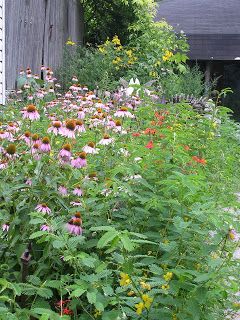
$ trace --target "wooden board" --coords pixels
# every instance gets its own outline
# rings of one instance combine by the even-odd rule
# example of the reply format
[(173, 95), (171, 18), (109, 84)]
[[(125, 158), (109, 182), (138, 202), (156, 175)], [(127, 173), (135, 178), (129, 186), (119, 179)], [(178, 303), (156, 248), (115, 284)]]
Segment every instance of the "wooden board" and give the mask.
[(42, 64), (54, 68), (58, 67), (61, 64), (64, 46), (69, 37), (76, 42), (81, 43), (82, 37), (82, 27), (79, 1), (75, 0), (6, 0), (6, 7), (6, 79), (7, 89), (14, 89), (17, 77), (20, 69), (30, 67), (34, 73), (38, 73)]

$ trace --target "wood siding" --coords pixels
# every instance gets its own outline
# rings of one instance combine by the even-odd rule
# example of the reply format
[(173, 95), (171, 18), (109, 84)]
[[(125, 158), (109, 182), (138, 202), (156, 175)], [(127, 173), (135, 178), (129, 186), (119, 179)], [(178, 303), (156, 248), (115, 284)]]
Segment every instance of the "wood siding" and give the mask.
[(14, 89), (17, 77), (20, 69), (30, 67), (34, 73), (38, 73), (42, 64), (51, 67), (55, 69), (61, 64), (64, 46), (69, 37), (75, 42), (81, 44), (83, 35), (80, 6), (78, 0), (6, 0), (6, 7), (6, 83), (7, 89)]
[(4, 105), (5, 103), (5, 0), (0, 0), (0, 104)]

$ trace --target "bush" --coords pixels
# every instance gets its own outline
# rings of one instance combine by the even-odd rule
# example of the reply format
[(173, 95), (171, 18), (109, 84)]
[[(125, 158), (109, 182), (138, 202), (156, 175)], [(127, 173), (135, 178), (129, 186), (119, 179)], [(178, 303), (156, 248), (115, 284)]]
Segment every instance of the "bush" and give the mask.
[[(239, 237), (230, 207), (239, 207), (234, 194), (239, 180), (239, 144), (236, 125), (228, 119), (224, 108), (214, 107), (211, 117), (201, 116), (194, 112), (188, 104), (162, 105), (134, 96), (125, 101), (124, 95), (115, 96), (114, 101), (100, 101), (90, 92), (76, 84), (71, 86), (71, 93), (58, 98), (54, 93), (45, 91), (43, 99), (38, 92), (31, 92), (31, 104), (13, 100), (1, 114), (1, 182), (0, 189), (1, 255), (0, 262), (1, 274), (0, 319), (7, 319), (117, 319), (201, 319), (226, 319), (225, 308), (233, 305), (227, 297), (238, 290), (235, 283), (236, 264), (232, 256)], [(29, 98), (29, 88), (25, 90), (25, 96)]]

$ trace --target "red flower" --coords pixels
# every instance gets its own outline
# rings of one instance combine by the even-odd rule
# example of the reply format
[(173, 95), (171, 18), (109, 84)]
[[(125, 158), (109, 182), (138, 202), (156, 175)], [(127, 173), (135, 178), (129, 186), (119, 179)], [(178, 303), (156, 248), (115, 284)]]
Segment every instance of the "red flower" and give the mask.
[(139, 137), (140, 135), (140, 133), (136, 132), (131, 134), (133, 135), (131, 136), (135, 137)]
[(144, 130), (144, 134), (152, 134), (152, 135), (156, 134), (156, 129), (149, 128), (146, 128), (145, 132)]
[(207, 161), (205, 159), (197, 157), (198, 156), (193, 156), (192, 159), (198, 163), (200, 163), (204, 165), (206, 165)]
[(187, 151), (191, 150), (189, 149), (191, 148), (187, 145), (184, 145), (184, 149)]
[(154, 147), (153, 142), (152, 140), (148, 142), (148, 143), (145, 147), (149, 149), (152, 149)]
[(73, 313), (73, 311), (68, 308), (64, 308), (63, 310), (63, 314), (66, 315), (72, 315)]

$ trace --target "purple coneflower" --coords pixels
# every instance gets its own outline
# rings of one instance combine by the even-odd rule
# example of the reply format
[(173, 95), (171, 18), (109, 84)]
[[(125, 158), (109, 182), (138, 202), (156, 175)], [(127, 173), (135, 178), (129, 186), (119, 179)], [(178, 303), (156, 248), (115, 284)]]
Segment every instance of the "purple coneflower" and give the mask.
[(59, 186), (58, 190), (61, 195), (63, 196), (67, 196), (68, 195), (68, 191), (66, 187), (64, 186)]
[(82, 132), (86, 132), (86, 130), (82, 121), (80, 120), (76, 120), (76, 131), (82, 133)]
[(32, 181), (29, 177), (25, 182), (25, 184), (30, 185), (28, 186), (32, 186)]
[(45, 213), (49, 214), (51, 213), (51, 209), (44, 203), (40, 203), (42, 204), (38, 204), (35, 209), (39, 212), (44, 213), (45, 215)]
[(51, 229), (48, 225), (42, 225), (40, 228), (41, 231), (45, 231), (49, 232)]
[(77, 158), (72, 160), (71, 161), (71, 166), (74, 168), (82, 168), (87, 166), (86, 154), (85, 152), (81, 152)]
[(76, 124), (75, 120), (67, 120), (65, 126), (66, 127), (61, 127), (60, 133), (61, 135), (66, 137), (75, 139), (75, 134)]
[(78, 118), (80, 119), (84, 119), (85, 117), (85, 113), (82, 108), (79, 108), (78, 114)]
[(40, 116), (38, 112), (36, 107), (32, 104), (28, 105), (23, 111), (22, 109), (23, 118), (26, 119), (33, 120), (37, 120), (41, 117)]
[(0, 160), (0, 170), (2, 170), (8, 167), (8, 162), (6, 160), (2, 160), (1, 162)]
[(49, 127), (47, 131), (48, 133), (52, 132), (56, 135), (58, 135), (60, 132), (61, 126), (62, 128), (62, 123), (59, 121), (53, 121), (52, 124), (53, 125)]
[(97, 154), (99, 149), (95, 148), (95, 144), (92, 142), (90, 142), (82, 148), (83, 151), (89, 154)]
[(71, 156), (71, 145), (67, 143), (66, 145), (65, 143), (59, 153), (59, 157), (63, 158), (63, 160), (69, 161)]
[(2, 228), (3, 233), (4, 231), (8, 232), (9, 230), (9, 224), (4, 224), (3, 223)]
[(80, 187), (76, 187), (75, 189), (74, 187), (73, 193), (74, 195), (81, 196), (83, 195), (83, 192)]
[(237, 232), (235, 229), (230, 229), (228, 235), (230, 240), (231, 240), (235, 242), (239, 241), (240, 237), (240, 234), (238, 233)]
[(42, 140), (42, 143), (40, 147), (41, 152), (46, 153), (50, 152), (51, 151), (50, 140), (48, 137), (44, 137)]
[(77, 212), (74, 217), (70, 219), (68, 223), (67, 222), (66, 227), (69, 233), (76, 235), (82, 235), (82, 221), (80, 212)]
[(27, 145), (30, 146), (31, 142), (31, 135), (30, 131), (26, 131), (21, 137), (20, 139), (24, 140)]

